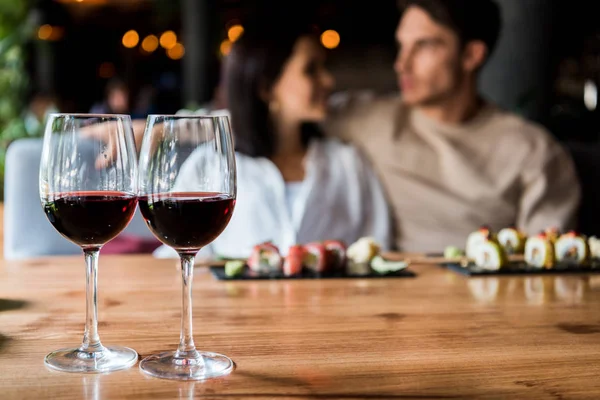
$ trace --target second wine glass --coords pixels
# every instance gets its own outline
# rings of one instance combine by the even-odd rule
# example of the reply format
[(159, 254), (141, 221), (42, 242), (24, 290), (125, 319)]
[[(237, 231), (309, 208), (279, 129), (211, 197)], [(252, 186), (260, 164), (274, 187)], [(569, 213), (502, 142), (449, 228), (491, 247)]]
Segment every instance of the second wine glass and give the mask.
[(152, 115), (148, 117), (140, 156), (139, 173), (139, 203), (142, 214), (149, 228), (158, 239), (175, 250), (180, 255), (183, 287), (180, 343), (177, 350), (149, 356), (140, 363), (141, 370), (150, 375), (161, 378), (187, 380), (199, 380), (223, 376), (230, 373), (233, 368), (233, 361), (224, 355), (196, 350), (192, 333), (192, 282), (195, 257), (199, 250), (217, 238), (229, 223), (235, 206), (236, 194), (236, 179), (235, 158), (228, 117), (176, 116)]

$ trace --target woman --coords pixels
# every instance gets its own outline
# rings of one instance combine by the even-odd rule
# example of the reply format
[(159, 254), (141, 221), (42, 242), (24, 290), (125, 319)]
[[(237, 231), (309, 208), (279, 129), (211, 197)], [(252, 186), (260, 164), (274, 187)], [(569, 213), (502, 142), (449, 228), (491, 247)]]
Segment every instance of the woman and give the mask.
[[(343, 240), (349, 244), (364, 236), (371, 236), (386, 249), (392, 242), (389, 210), (381, 184), (362, 155), (354, 148), (335, 139), (324, 138), (316, 125), (326, 117), (327, 99), (335, 81), (325, 67), (325, 52), (316, 39), (305, 31), (288, 28), (265, 31), (248, 28), (240, 39), (234, 44), (226, 63), (224, 72), (225, 92), (235, 138), (238, 185), (238, 195), (235, 212), (229, 225), (219, 238), (201, 252), (202, 256), (248, 257), (254, 245), (270, 240), (285, 254), (291, 245), (330, 239)], [(177, 190), (192, 190), (202, 175), (198, 170), (197, 158), (192, 154), (181, 169), (177, 185)], [(175, 256), (164, 246), (154, 254), (158, 256)]]

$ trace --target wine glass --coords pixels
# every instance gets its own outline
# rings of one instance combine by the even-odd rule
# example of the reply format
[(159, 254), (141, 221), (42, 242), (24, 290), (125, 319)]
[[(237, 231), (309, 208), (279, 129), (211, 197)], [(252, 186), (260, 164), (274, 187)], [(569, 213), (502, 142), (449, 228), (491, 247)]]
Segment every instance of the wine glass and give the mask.
[(192, 333), (192, 283), (195, 257), (199, 250), (217, 238), (229, 223), (235, 206), (236, 192), (236, 168), (232, 136), (228, 116), (178, 116), (150, 115), (147, 120), (139, 163), (139, 203), (142, 214), (149, 228), (158, 239), (175, 250), (180, 255), (183, 286), (182, 312), (180, 342), (178, 350), (149, 356), (140, 362), (140, 368), (144, 373), (160, 378), (186, 380), (198, 380), (218, 377), (230, 373), (234, 363), (224, 355), (196, 350)]
[(137, 161), (131, 121), (128, 115), (51, 114), (46, 123), (40, 169), (40, 197), (44, 212), (52, 225), (63, 236), (83, 249), (86, 265), (86, 319), (83, 343), (79, 348), (71, 348), (54, 351), (45, 357), (45, 364), (54, 369), (69, 372), (107, 372), (128, 368), (137, 362), (137, 352), (125, 347), (103, 347), (98, 334), (97, 307), (97, 280), (98, 258), (101, 247), (116, 236), (127, 226), (135, 212), (137, 201)]

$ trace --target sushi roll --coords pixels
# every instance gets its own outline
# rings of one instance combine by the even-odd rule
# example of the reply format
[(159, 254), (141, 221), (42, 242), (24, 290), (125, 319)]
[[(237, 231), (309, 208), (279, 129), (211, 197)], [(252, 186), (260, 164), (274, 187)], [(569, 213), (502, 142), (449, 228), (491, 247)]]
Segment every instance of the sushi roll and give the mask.
[(561, 235), (555, 244), (556, 260), (572, 263), (576, 265), (583, 265), (589, 258), (589, 250), (588, 243), (585, 237), (577, 234), (574, 231)]
[(558, 228), (554, 227), (553, 227), (545, 229), (545, 233), (546, 237), (550, 240), (551, 243), (555, 244), (558, 239), (560, 235)]
[(479, 267), (486, 270), (493, 271), (499, 270), (507, 265), (507, 258), (503, 248), (497, 241), (488, 235), (483, 242), (478, 245), (475, 251), (475, 264)]
[(375, 256), (379, 254), (380, 248), (373, 238), (365, 237), (360, 239), (349, 247), (347, 251), (347, 255), (348, 259), (357, 263), (370, 262)]
[(588, 240), (588, 246), (590, 250), (590, 255), (591, 257), (596, 259), (600, 259), (600, 239), (594, 236), (591, 236)]
[(498, 241), (508, 255), (517, 254), (523, 254), (525, 245), (526, 237), (523, 233), (514, 228), (504, 228), (498, 232)]
[(553, 243), (546, 233), (543, 232), (538, 235), (531, 237), (526, 241), (524, 258), (527, 264), (532, 267), (549, 269), (553, 268), (555, 260), (555, 255)]
[(282, 269), (282, 259), (278, 247), (270, 242), (266, 242), (255, 246), (251, 255), (247, 263), (250, 270), (259, 273), (269, 273), (279, 271)]
[(283, 265), (283, 272), (285, 276), (292, 276), (300, 274), (302, 272), (303, 262), (304, 262), (305, 250), (303, 246), (295, 245), (297, 246), (291, 246), (288, 251), (288, 254), (285, 258)]
[(484, 226), (478, 230), (469, 234), (466, 244), (465, 251), (467, 257), (471, 259), (475, 259), (476, 255), (478, 252), (478, 246), (482, 244), (491, 236), (491, 232), (488, 227)]
[(305, 267), (312, 271), (316, 273), (321, 273), (326, 272), (327, 268), (327, 254), (326, 249), (324, 245), (320, 243), (315, 242), (307, 244), (303, 247), (304, 251), (303, 263)]
[(327, 255), (327, 259), (328, 269), (332, 271), (340, 271), (344, 269), (346, 265), (346, 247), (344, 243), (340, 241), (332, 240), (328, 240), (322, 243), (325, 247)]
[(348, 260), (346, 268), (348, 274), (353, 275), (367, 275), (371, 272), (371, 268), (370, 264), (374, 257), (378, 255), (380, 251), (380, 246), (371, 238), (365, 237), (360, 239), (349, 247), (346, 254)]

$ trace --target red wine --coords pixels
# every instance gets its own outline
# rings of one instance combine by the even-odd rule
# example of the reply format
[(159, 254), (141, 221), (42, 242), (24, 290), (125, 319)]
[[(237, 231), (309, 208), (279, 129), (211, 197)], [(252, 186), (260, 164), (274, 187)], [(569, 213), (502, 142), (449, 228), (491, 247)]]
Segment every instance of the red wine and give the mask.
[(203, 193), (163, 193), (139, 198), (140, 209), (150, 229), (158, 239), (167, 245), (177, 250), (196, 251), (213, 241), (224, 230), (231, 218), (235, 205), (235, 199), (228, 195), (220, 193)]
[(50, 195), (44, 202), (43, 206), (46, 216), (57, 231), (73, 242), (81, 246), (102, 245), (114, 238), (128, 225), (135, 211), (137, 200), (135, 195), (122, 192), (110, 191), (82, 191), (78, 192), (57, 193)]

